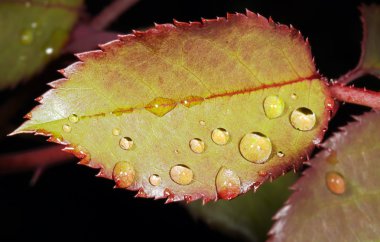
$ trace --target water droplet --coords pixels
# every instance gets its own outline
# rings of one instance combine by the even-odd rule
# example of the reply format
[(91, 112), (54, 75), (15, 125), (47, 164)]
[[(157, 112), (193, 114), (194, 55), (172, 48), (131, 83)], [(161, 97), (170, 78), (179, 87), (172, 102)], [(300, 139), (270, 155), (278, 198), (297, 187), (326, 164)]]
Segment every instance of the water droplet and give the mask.
[(193, 107), (193, 106), (201, 104), (204, 100), (204, 98), (197, 96), (188, 96), (190, 97), (186, 97), (183, 101), (182, 99), (181, 104), (182, 104), (188, 108)]
[(133, 147), (134, 143), (132, 139), (129, 137), (124, 137), (120, 139), (119, 144), (121, 148), (125, 150), (129, 150)]
[(239, 195), (241, 191), (241, 184), (240, 179), (235, 172), (231, 170), (224, 167), (222, 167), (218, 172), (215, 183), (216, 183), (216, 187), (218, 195), (220, 198), (228, 200), (232, 199)]
[(335, 172), (328, 172), (326, 175), (326, 183), (327, 187), (331, 192), (335, 194), (340, 195), (344, 193), (346, 189), (345, 180), (343, 176), (339, 173), (334, 171)]
[(217, 128), (212, 131), (211, 137), (214, 142), (215, 143), (219, 145), (223, 145), (227, 144), (230, 138), (230, 134), (229, 133), (226, 129), (222, 128)]
[(196, 138), (192, 139), (189, 143), (189, 145), (191, 149), (194, 153), (199, 153), (197, 154), (203, 153), (205, 149), (205, 144), (203, 140), (202, 142), (202, 140), (198, 138)]
[(112, 133), (114, 136), (119, 136), (120, 134), (120, 129), (116, 128), (113, 128)]
[(309, 109), (304, 107), (300, 107), (302, 108), (298, 108), (292, 112), (290, 117), (290, 121), (293, 127), (301, 131), (308, 131), (312, 129), (315, 126), (316, 122), (316, 117), (314, 113)]
[(77, 123), (79, 121), (79, 117), (75, 114), (71, 114), (68, 118), (69, 121), (73, 123)]
[(281, 151), (278, 151), (277, 154), (277, 156), (281, 158), (284, 157), (285, 154)]
[(175, 152), (175, 154), (179, 154), (181, 152), (177, 149), (173, 152)]
[(297, 94), (296, 93), (292, 93), (291, 95), (291, 99), (296, 100), (297, 98)]
[(34, 29), (38, 27), (38, 23), (36, 22), (32, 22), (31, 25), (32, 28)]
[(125, 161), (121, 161), (115, 164), (113, 171), (113, 179), (115, 182), (117, 187), (122, 188), (126, 188), (132, 185), (133, 181), (134, 183), (136, 173), (133, 167), (129, 162)]
[(335, 150), (331, 150), (333, 151), (330, 151), (330, 154), (326, 159), (327, 162), (333, 165), (337, 164), (340, 161), (337, 158), (337, 152)]
[(160, 117), (164, 116), (166, 114), (176, 107), (177, 103), (173, 100), (172, 99), (157, 97), (159, 98), (156, 98), (148, 104), (146, 104), (148, 105), (144, 108), (148, 111)]
[(262, 170), (261, 169), (258, 173), (259, 176), (264, 177), (268, 175), (268, 173), (266, 171)]
[(263, 104), (265, 114), (269, 119), (273, 119), (279, 117), (283, 114), (285, 108), (285, 104), (283, 100), (283, 99), (278, 96), (274, 95), (273, 95), (266, 97)]
[(161, 177), (159, 175), (155, 174), (154, 174), (150, 176), (149, 179), (150, 184), (154, 186), (159, 186), (161, 183)]
[(52, 55), (54, 53), (54, 49), (52, 47), (49, 47), (45, 48), (45, 54), (48, 55)]
[(261, 164), (266, 162), (270, 156), (271, 154), (272, 148), (272, 144), (269, 138), (262, 134), (263, 133), (254, 132), (253, 133), (249, 133), (244, 136), (241, 140), (239, 146), (240, 152), (243, 157), (249, 161)]
[(62, 126), (62, 130), (67, 133), (70, 133), (72, 128), (71, 127), (69, 124), (65, 124)]
[(34, 37), (34, 33), (32, 29), (26, 29), (22, 32), (20, 42), (21, 40), (21, 44), (26, 45), (30, 45), (33, 41)]
[(205, 126), (206, 124), (207, 123), (203, 120), (200, 120), (199, 123), (201, 126)]
[(177, 166), (173, 166), (170, 170), (170, 176), (172, 180), (176, 183), (180, 185), (187, 185), (191, 183), (193, 179), (193, 172), (191, 169), (184, 165), (175, 165)]

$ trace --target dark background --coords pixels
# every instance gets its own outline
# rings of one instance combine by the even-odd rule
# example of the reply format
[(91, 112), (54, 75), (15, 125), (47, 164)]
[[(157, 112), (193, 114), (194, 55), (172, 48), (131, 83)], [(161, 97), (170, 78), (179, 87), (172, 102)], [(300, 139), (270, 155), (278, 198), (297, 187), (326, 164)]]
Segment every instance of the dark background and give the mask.
[[(45, 170), (33, 187), (29, 185), (33, 172), (29, 172), (0, 176), (0, 241), (21, 240), (37, 241), (48, 239), (52, 241), (61, 240), (101, 240), (134, 241), (136, 237), (145, 240), (186, 241), (190, 240), (235, 241), (235, 237), (228, 237), (210, 228), (202, 222), (194, 221), (181, 204), (177, 203), (165, 205), (163, 200), (135, 199), (133, 192), (112, 189), (114, 182), (94, 177), (97, 171), (77, 165), (74, 158), (72, 162)], [(109, 29), (118, 32), (127, 33), (132, 30), (152, 26), (153, 22), (162, 23), (171, 22), (173, 18), (183, 21), (197, 21), (202, 17), (211, 18), (218, 16), (225, 16), (226, 12), (243, 12), (247, 8), (266, 17), (272, 16), (275, 21), (285, 24), (291, 24), (309, 38), (318, 68), (322, 74), (329, 78), (336, 78), (355, 66), (360, 54), (361, 26), (357, 7), (362, 1), (296, 1), (284, 0), (280, 1), (256, 0), (220, 0), (164, 1), (158, 0), (146, 1), (142, 0), (118, 19)], [(66, 66), (75, 60), (70, 54), (51, 63), (43, 73), (33, 78), (30, 82), (14, 90), (0, 92), (0, 102), (24, 88), (30, 88), (35, 98), (49, 88), (44, 84), (60, 77), (55, 71)], [(45, 145), (43, 137), (10, 137), (0, 139), (0, 152), (5, 153)], [(331, 124), (329, 135), (340, 126), (350, 120), (350, 115), (361, 113), (369, 109), (344, 104)], [(87, 11), (94, 16), (110, 1), (102, 0), (87, 0)], [(22, 116), (36, 104), (32, 98), (25, 102), (24, 106), (13, 122), (15, 127), (22, 122)], [(358, 85), (365, 85), (373, 89), (379, 89), (374, 78), (366, 77)], [(12, 130), (1, 130), (2, 136)], [(376, 1), (363, 1), (369, 3)]]

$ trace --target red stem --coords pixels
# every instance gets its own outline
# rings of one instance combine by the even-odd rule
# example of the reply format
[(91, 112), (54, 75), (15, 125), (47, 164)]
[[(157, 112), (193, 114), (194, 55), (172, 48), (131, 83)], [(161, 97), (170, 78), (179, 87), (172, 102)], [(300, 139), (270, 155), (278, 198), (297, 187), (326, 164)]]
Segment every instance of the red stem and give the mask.
[(374, 109), (380, 110), (380, 92), (370, 91), (372, 90), (367, 90), (364, 88), (356, 88), (352, 87), (344, 86), (344, 84), (338, 83), (336, 84), (335, 84), (330, 87), (330, 91), (333, 97), (340, 101), (350, 103), (366, 106), (370, 107)]
[(21, 152), (6, 154), (0, 156), (0, 174), (24, 171), (36, 169), (40, 168), (59, 164), (67, 161), (73, 158), (73, 156), (67, 153), (62, 151), (62, 146), (51, 146), (33, 150)]
[(116, 0), (113, 2), (108, 6), (99, 14), (92, 20), (91, 25), (95, 30), (103, 30), (115, 20), (123, 13), (139, 1), (137, 0)]

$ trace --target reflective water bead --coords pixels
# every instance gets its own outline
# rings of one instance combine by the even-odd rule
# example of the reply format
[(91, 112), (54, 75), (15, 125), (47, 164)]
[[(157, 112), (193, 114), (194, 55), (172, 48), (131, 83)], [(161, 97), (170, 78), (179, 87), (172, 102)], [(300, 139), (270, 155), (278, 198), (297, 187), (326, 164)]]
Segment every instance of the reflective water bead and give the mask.
[(283, 99), (276, 95), (272, 95), (267, 97), (266, 97), (263, 104), (265, 114), (269, 119), (273, 119), (279, 117), (283, 114), (285, 108), (285, 104), (283, 100)]
[(300, 107), (302, 108), (298, 108), (291, 113), (290, 120), (292, 126), (297, 129), (301, 131), (308, 131), (312, 129), (315, 126), (316, 122), (316, 114), (309, 109), (304, 107)]
[(272, 151), (272, 144), (269, 138), (264, 135), (264, 134), (256, 132), (252, 132), (254, 133), (249, 133), (244, 136), (241, 140), (239, 146), (240, 152), (243, 157), (249, 161), (260, 164), (266, 162), (270, 156)]

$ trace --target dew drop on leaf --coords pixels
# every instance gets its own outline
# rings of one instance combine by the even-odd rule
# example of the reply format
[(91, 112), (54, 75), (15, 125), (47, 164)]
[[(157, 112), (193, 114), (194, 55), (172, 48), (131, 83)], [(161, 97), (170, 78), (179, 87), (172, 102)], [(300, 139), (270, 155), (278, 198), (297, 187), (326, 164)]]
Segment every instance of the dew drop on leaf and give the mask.
[(52, 55), (54, 53), (54, 49), (51, 47), (46, 47), (44, 51), (46, 55)]
[(263, 104), (265, 115), (270, 119), (272, 119), (280, 117), (283, 113), (285, 108), (285, 104), (283, 100), (283, 99), (276, 95), (272, 95), (267, 97), (266, 97)]
[(31, 29), (25, 29), (22, 33), (21, 35), (21, 39), (20, 40), (21, 44), (25, 45), (29, 45), (33, 42), (34, 36), (34, 31)]
[(325, 178), (326, 180), (326, 185), (329, 190), (333, 193), (339, 195), (343, 194), (345, 192), (346, 188), (345, 180), (343, 176), (339, 173), (334, 171), (335, 172), (329, 172), (327, 173)]
[(207, 123), (203, 120), (200, 120), (199, 123), (201, 126), (205, 126), (206, 124)]
[(181, 102), (183, 105), (189, 108), (194, 106), (197, 105), (201, 104), (204, 100), (204, 98), (197, 96), (191, 96), (187, 97), (182, 101)]
[(62, 126), (62, 130), (66, 133), (70, 133), (72, 128), (71, 127), (69, 124), (65, 124)]
[(122, 188), (126, 188), (130, 186), (134, 182), (136, 173), (133, 167), (129, 162), (125, 161), (120, 161), (119, 163), (118, 161), (114, 167), (112, 175), (117, 187)]
[(223, 145), (227, 144), (230, 138), (230, 134), (229, 133), (226, 129), (222, 128), (217, 128), (212, 131), (211, 137), (214, 143), (219, 145)]
[(290, 121), (293, 127), (301, 131), (307, 131), (312, 130), (316, 123), (316, 117), (314, 112), (307, 108), (303, 107), (300, 108), (298, 108), (292, 112), (290, 117)]
[(198, 154), (203, 153), (205, 149), (205, 145), (204, 141), (198, 138), (193, 138), (195, 139), (192, 139), (189, 143), (190, 148), (193, 152)]
[(281, 151), (278, 151), (277, 154), (277, 156), (281, 158), (282, 156), (283, 158), (285, 154)]
[(119, 136), (120, 134), (120, 129), (118, 128), (113, 128), (112, 130), (112, 134), (115, 136)]
[(223, 199), (229, 200), (234, 198), (240, 194), (241, 190), (241, 184), (240, 179), (237, 174), (233, 171), (224, 167), (222, 167), (218, 172), (217, 176), (216, 177), (216, 189), (219, 197)]
[(252, 162), (261, 164), (266, 162), (270, 156), (272, 151), (272, 144), (269, 138), (264, 135), (264, 134), (257, 132), (252, 132), (254, 133), (249, 133), (244, 136), (241, 140), (239, 145), (239, 149), (242, 156), (249, 161)]
[(146, 104), (148, 105), (144, 108), (148, 111), (160, 117), (164, 116), (166, 114), (176, 107), (177, 103), (174, 100), (166, 98), (159, 97), (157, 98), (156, 98), (148, 104)]
[(291, 95), (291, 99), (296, 100), (297, 98), (297, 94), (296, 93), (292, 93)]
[(129, 137), (122, 137), (119, 142), (120, 147), (125, 150), (129, 150), (133, 147), (134, 143), (132, 139)]
[(159, 186), (161, 183), (161, 177), (159, 175), (155, 174), (154, 174), (149, 177), (149, 181), (152, 186)]
[(180, 185), (187, 185), (191, 183), (193, 179), (193, 171), (188, 167), (184, 165), (174, 165), (170, 170), (170, 176), (172, 180), (176, 183)]
[(72, 123), (77, 123), (79, 121), (79, 117), (75, 114), (71, 114), (68, 118), (68, 120)]

